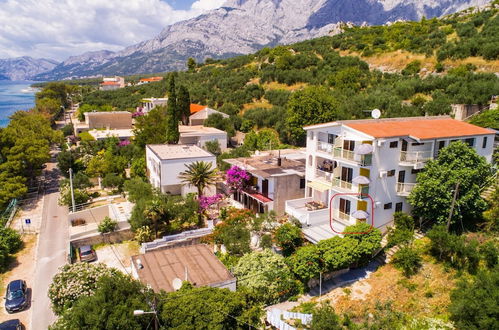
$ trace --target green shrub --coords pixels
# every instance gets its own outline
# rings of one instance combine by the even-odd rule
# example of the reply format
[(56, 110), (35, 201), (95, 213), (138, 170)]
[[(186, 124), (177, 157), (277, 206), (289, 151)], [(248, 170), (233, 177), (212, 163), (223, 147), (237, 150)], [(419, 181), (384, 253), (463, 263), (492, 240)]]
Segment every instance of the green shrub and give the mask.
[(0, 227), (0, 244), (4, 244), (7, 246), (8, 250), (7, 250), (9, 254), (13, 254), (19, 251), (22, 247), (23, 243), (21, 237), (21, 235), (16, 231), (14, 229), (2, 227), (1, 229)]
[(154, 239), (154, 235), (151, 229), (147, 226), (142, 226), (135, 231), (135, 236), (134, 236), (136, 241), (141, 244), (141, 243), (148, 242), (152, 241)]
[(111, 217), (106, 216), (99, 224), (98, 227), (98, 232), (102, 234), (107, 233), (113, 232), (117, 229), (117, 225), (118, 225), (117, 221), (110, 218)]
[(259, 246), (263, 249), (268, 249), (272, 248), (272, 237), (270, 234), (266, 234), (261, 237)]
[(321, 259), (324, 264), (324, 268), (328, 271), (334, 271), (346, 268), (356, 261), (358, 261), (360, 256), (357, 249), (359, 241), (351, 237), (345, 236), (347, 237), (342, 238), (338, 236), (334, 236), (333, 238), (321, 241), (316, 245), (321, 255)]
[(499, 262), (499, 249), (496, 243), (492, 241), (488, 241), (480, 246), (480, 252), (482, 256), (485, 261), (488, 268), (494, 268)]
[(276, 229), (274, 234), (274, 238), (277, 246), (281, 248), (284, 256), (288, 256), (292, 254), (298, 247), (302, 245), (303, 241), (303, 234), (300, 228), (290, 223), (285, 223)]
[(316, 245), (306, 245), (308, 246), (303, 246), (297, 249), (295, 253), (289, 257), (288, 256), (287, 262), (293, 272), (301, 281), (305, 283), (314, 278), (318, 277), (320, 272), (323, 271), (323, 267), (321, 259), (321, 255)]
[(417, 273), (422, 265), (422, 259), (420, 255), (413, 247), (405, 246), (395, 253), (392, 261), (395, 267), (402, 270), (404, 275), (407, 277), (409, 277)]

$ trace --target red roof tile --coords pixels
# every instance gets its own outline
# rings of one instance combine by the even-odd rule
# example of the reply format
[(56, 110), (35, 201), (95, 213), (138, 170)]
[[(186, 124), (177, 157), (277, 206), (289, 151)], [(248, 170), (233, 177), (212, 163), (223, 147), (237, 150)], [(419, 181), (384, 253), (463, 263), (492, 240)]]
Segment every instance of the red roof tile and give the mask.
[(464, 122), (448, 118), (442, 119), (424, 119), (408, 119), (386, 120), (375, 122), (370, 120), (369, 122), (352, 122), (344, 123), (344, 125), (374, 137), (375, 138), (383, 138), (405, 136), (409, 136), (423, 140), (439, 138), (444, 138), (479, 135), (494, 134), (490, 130)]

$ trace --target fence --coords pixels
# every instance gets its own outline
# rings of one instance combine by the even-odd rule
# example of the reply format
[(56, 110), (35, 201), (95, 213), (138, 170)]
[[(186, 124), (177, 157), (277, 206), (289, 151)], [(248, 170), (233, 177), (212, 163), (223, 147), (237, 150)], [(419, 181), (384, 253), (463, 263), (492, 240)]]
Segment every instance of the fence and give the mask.
[(18, 200), (16, 199), (12, 199), (9, 203), (7, 207), (4, 211), (0, 216), (1, 225), (5, 227), (9, 225), (13, 218), (16, 213), (18, 206)]
[(312, 320), (312, 314), (306, 314), (284, 311), (277, 309), (267, 310), (267, 322), (273, 326), (280, 330), (295, 330), (296, 328), (283, 321), (292, 319), (300, 321), (302, 325), (308, 325)]
[(212, 233), (213, 228), (204, 228), (200, 229), (187, 231), (174, 235), (164, 236), (163, 238), (154, 240), (153, 242), (142, 243), (140, 250), (141, 253), (145, 253), (145, 252), (159, 248), (165, 247), (173, 245), (190, 240), (194, 240), (208, 235)]

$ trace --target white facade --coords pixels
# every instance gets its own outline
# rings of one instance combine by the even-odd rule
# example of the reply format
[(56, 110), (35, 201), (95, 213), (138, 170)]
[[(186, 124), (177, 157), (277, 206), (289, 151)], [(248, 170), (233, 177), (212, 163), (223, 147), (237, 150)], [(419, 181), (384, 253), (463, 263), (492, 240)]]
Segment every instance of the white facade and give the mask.
[(206, 143), (212, 141), (218, 141), (220, 148), (223, 153), (227, 148), (227, 132), (212, 127), (196, 126), (188, 126), (180, 125), (179, 128), (180, 137), (179, 142), (180, 144), (191, 145), (197, 145), (198, 147), (205, 148)]
[(142, 106), (137, 109), (141, 112), (147, 113), (149, 112), (157, 106), (162, 106), (167, 104), (168, 98), (147, 98), (142, 100)]
[[(150, 182), (155, 188), (159, 188), (164, 193), (169, 193), (175, 195), (185, 195), (192, 192), (196, 192), (196, 188), (182, 183), (178, 175), (187, 169), (186, 165), (199, 161), (207, 162), (212, 164), (212, 168), (216, 168), (216, 157), (210, 153), (196, 146), (178, 145), (146, 145), (146, 160), (147, 172)], [(214, 187), (211, 187), (203, 193), (210, 195), (215, 193)]]
[(193, 126), (194, 125), (203, 125), (205, 120), (212, 114), (219, 114), (223, 117), (225, 118), (229, 118), (229, 115), (226, 114), (208, 107), (205, 107), (204, 109), (197, 112), (193, 114), (189, 117), (189, 125)]
[[(440, 124), (449, 126), (457, 125), (455, 131), (472, 132), (475, 126), (445, 118), (445, 122), (439, 123), (437, 119), (412, 119), (419, 121), (414, 125), (424, 130), (414, 130), (415, 134), (428, 131), (435, 135), (431, 139), (419, 138), (411, 134), (394, 136), (390, 132), (397, 130), (398, 122), (406, 121), (411, 119), (395, 119), (390, 121), (388, 125), (380, 126), (379, 134), (372, 134), (372, 130), (353, 128), (355, 122), (365, 125), (366, 121), (348, 121), (317, 125), (306, 127), (307, 135), (306, 183), (305, 198), (287, 201), (286, 212), (300, 220), (304, 225), (305, 236), (314, 243), (344, 232), (345, 227), (364, 221), (383, 231), (392, 225), (393, 213), (397, 211), (410, 212), (411, 208), (407, 201), (407, 197), (415, 184), (417, 174), (429, 159), (437, 157), (439, 150), (455, 140), (462, 140), (473, 146), (479, 155), (484, 156), (489, 163), (492, 157), (494, 136), (492, 132), (476, 127), (477, 135), (453, 136), (443, 133), (439, 135), (438, 129), (432, 130)], [(427, 130), (422, 126), (430, 122)], [(365, 213), (355, 211), (367, 212), (365, 219), (361, 218)], [(388, 123), (387, 119), (377, 123)], [(333, 218), (330, 225), (330, 213)]]

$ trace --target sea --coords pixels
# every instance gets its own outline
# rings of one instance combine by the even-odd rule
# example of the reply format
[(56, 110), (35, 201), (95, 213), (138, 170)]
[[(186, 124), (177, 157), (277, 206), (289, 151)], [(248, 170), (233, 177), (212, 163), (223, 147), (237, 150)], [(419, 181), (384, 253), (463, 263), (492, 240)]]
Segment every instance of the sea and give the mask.
[(34, 82), (24, 81), (10, 81), (0, 80), (0, 127), (4, 127), (8, 125), (10, 115), (19, 110), (28, 110), (34, 106), (36, 89), (29, 86)]

